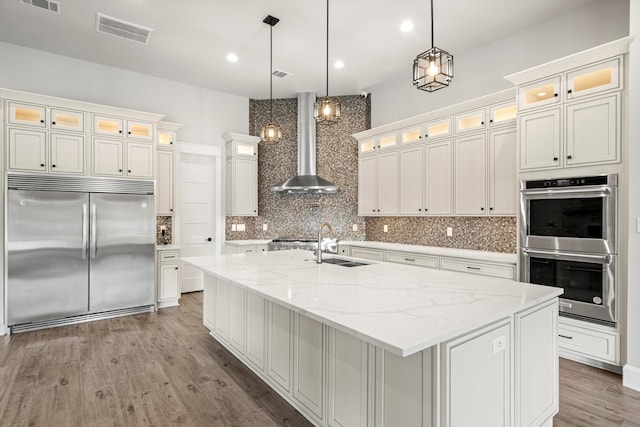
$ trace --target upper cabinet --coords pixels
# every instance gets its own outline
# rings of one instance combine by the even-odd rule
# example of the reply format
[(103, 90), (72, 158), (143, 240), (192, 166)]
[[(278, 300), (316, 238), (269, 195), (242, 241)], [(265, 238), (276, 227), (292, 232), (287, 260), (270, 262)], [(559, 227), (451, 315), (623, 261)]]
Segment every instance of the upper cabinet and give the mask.
[(561, 76), (556, 76), (549, 78), (531, 83), (518, 87), (518, 110), (522, 111), (534, 108), (558, 104), (561, 99), (560, 95), (561, 87)]
[(486, 108), (481, 108), (479, 109), (455, 115), (455, 119), (456, 129), (456, 134), (464, 133), (469, 132), (481, 130), (485, 129), (486, 113)]
[(24, 104), (10, 101), (8, 104), (8, 118), (9, 124), (32, 126), (46, 128), (46, 107), (44, 106)]
[(78, 111), (65, 110), (57, 108), (50, 108), (50, 125), (52, 129), (68, 132), (84, 132), (85, 113)]
[(360, 154), (373, 154), (378, 151), (385, 150), (393, 149), (397, 148), (398, 144), (398, 135), (396, 131), (391, 133), (383, 134), (379, 136), (372, 138), (359, 141), (359, 150)]
[(260, 138), (253, 136), (227, 132), (223, 134), (226, 150), (226, 214), (230, 216), (258, 216), (258, 145)]
[(574, 70), (566, 73), (566, 83), (567, 89), (566, 99), (568, 100), (600, 93), (617, 90), (621, 89), (622, 79), (622, 66), (621, 68), (622, 57), (618, 57)]
[(177, 136), (177, 131), (183, 126), (180, 124), (161, 121), (157, 124), (156, 137), (156, 162), (155, 166), (156, 182), (156, 211), (157, 215), (161, 215), (170, 216), (174, 215), (174, 200), (175, 172), (174, 149)]
[(114, 137), (123, 137), (148, 141), (154, 141), (154, 125), (153, 123), (108, 116), (98, 115), (94, 115), (93, 134)]
[(517, 115), (517, 105), (515, 100), (490, 106), (489, 109), (489, 127), (492, 128), (505, 125), (514, 124), (516, 123)]
[(438, 138), (448, 137), (452, 135), (452, 117), (445, 117), (443, 118), (427, 122), (424, 126), (425, 138), (428, 138), (427, 142), (432, 140)]

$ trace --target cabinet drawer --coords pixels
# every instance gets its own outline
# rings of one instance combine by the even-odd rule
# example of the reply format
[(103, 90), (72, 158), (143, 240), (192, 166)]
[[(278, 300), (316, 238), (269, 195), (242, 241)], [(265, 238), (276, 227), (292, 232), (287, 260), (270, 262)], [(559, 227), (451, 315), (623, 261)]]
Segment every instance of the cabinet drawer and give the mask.
[(422, 254), (419, 255), (410, 253), (396, 252), (385, 252), (385, 261), (419, 266), (423, 267), (438, 268), (439, 266), (439, 261), (437, 256), (422, 255)]
[(507, 265), (493, 264), (478, 262), (474, 262), (457, 259), (441, 258), (440, 263), (440, 268), (443, 270), (448, 270), (461, 272), (465, 272), (496, 277), (515, 280), (515, 265)]
[(178, 261), (179, 257), (179, 252), (177, 251), (160, 251), (159, 254), (159, 260), (161, 263), (168, 262), (174, 262)]
[(362, 248), (352, 247), (351, 250), (351, 256), (356, 258), (360, 258), (372, 260), (377, 261), (384, 261), (384, 253), (381, 251), (373, 249), (366, 249)]
[(614, 364), (618, 364), (618, 343), (617, 334), (569, 325), (563, 324), (561, 319), (558, 329), (559, 338), (558, 343), (560, 348), (581, 354), (588, 357), (597, 359)]

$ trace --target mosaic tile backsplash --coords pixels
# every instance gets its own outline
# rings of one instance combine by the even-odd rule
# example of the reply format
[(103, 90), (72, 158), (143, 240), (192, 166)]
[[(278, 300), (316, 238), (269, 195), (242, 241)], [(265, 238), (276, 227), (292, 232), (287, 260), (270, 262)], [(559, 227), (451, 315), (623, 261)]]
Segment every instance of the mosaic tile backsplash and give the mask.
[[(370, 128), (370, 97), (364, 99), (359, 96), (339, 97), (342, 109), (342, 120), (337, 125), (317, 125), (317, 174), (340, 187), (339, 193), (334, 195), (301, 195), (273, 193), (270, 186), (280, 183), (297, 173), (297, 99), (273, 99), (273, 121), (281, 127), (283, 136), (281, 142), (273, 144), (259, 143), (258, 188), (258, 217), (226, 217), (226, 240), (269, 239), (280, 237), (317, 237), (318, 225), (324, 221), (330, 222), (334, 232), (333, 236), (342, 240), (364, 240), (514, 253), (516, 249), (516, 217), (361, 217), (357, 216), (358, 172), (358, 156), (357, 141), (349, 135)], [(249, 106), (249, 126), (251, 135), (259, 135), (262, 126), (269, 121), (269, 100), (251, 100)], [(245, 232), (232, 231), (232, 224), (245, 224)], [(453, 237), (446, 237), (446, 227), (453, 227)], [(383, 225), (389, 225), (389, 232), (383, 232)], [(262, 229), (265, 223), (268, 230)], [(352, 231), (355, 224), (357, 231)]]
[[(157, 216), (156, 227), (156, 244), (159, 245), (172, 244), (172, 216)], [(166, 226), (165, 235), (162, 234), (162, 226)]]

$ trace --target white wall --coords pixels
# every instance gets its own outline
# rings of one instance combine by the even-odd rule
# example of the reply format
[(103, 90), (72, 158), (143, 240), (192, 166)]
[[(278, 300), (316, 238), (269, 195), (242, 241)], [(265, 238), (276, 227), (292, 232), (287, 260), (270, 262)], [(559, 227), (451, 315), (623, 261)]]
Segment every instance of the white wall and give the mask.
[(628, 120), (628, 157), (626, 162), (628, 173), (628, 187), (630, 192), (628, 214), (629, 219), (628, 250), (628, 288), (627, 299), (628, 303), (627, 318), (627, 362), (623, 370), (623, 384), (640, 391), (640, 261), (640, 234), (636, 227), (636, 221), (640, 216), (640, 144), (640, 120), (637, 120), (640, 116), (640, 0), (630, 0), (630, 18), (629, 35), (635, 38), (630, 45), (629, 60), (628, 87), (629, 91), (627, 116)]
[[(581, 9), (549, 21), (545, 25), (529, 28), (506, 39), (488, 46), (484, 49), (468, 52), (451, 52), (454, 56), (454, 78), (450, 87), (431, 93), (420, 91), (413, 87), (410, 77), (411, 63), (405, 64), (406, 72), (396, 81), (375, 86), (370, 89), (372, 96), (372, 126), (374, 127), (513, 87), (504, 76), (602, 44), (628, 35), (629, 0), (596, 0), (591, 7)], [(441, 40), (438, 46), (446, 50), (446, 40)]]
[(222, 145), (221, 134), (226, 131), (248, 134), (248, 98), (227, 94), (94, 63), (0, 42), (0, 87), (101, 104), (155, 113), (164, 114), (164, 121), (181, 123), (185, 126), (179, 131), (179, 140), (202, 144)]

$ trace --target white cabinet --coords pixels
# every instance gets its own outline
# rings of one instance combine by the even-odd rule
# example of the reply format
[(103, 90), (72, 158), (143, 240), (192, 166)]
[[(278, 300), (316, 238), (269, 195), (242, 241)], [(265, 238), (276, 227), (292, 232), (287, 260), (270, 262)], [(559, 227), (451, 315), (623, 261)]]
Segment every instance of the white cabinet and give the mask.
[(222, 135), (226, 143), (226, 214), (230, 216), (258, 216), (258, 211), (258, 142), (261, 140), (257, 137), (232, 133), (226, 133)]
[(216, 293), (214, 311), (215, 309), (215, 327), (213, 332), (218, 338), (227, 343), (229, 339), (229, 326), (230, 294), (232, 285), (228, 281), (217, 279), (215, 289)]
[(393, 215), (397, 214), (399, 210), (398, 179), (398, 150), (379, 152), (371, 156), (361, 156), (359, 160), (359, 215), (363, 216), (382, 215)]
[(208, 274), (204, 274), (203, 293), (203, 323), (212, 333), (216, 327), (216, 317), (217, 309), (216, 311), (217, 291), (217, 283), (218, 279)]
[(127, 141), (127, 154), (126, 159), (127, 169), (126, 176), (134, 178), (154, 178), (154, 147), (152, 144), (144, 143), (140, 143)]
[(516, 264), (511, 264), (495, 263), (483, 261), (478, 261), (458, 258), (440, 257), (440, 269), (445, 270), (470, 273), (481, 275), (503, 278), (515, 280), (516, 276)]
[(360, 141), (358, 145), (360, 154), (370, 154), (377, 151), (382, 151), (397, 148), (398, 142), (398, 136), (396, 132), (384, 134), (377, 136), (373, 138), (367, 139)]
[(153, 123), (116, 117), (95, 114), (93, 117), (93, 134), (114, 137), (122, 137), (150, 141), (154, 141), (154, 131), (155, 127)]
[(454, 155), (455, 161), (454, 172), (455, 176), (454, 181), (455, 188), (454, 211), (456, 215), (486, 215), (486, 197), (487, 193), (486, 170), (486, 136), (484, 132), (473, 136), (454, 139), (455, 146)]
[(246, 355), (247, 359), (252, 365), (256, 369), (260, 372), (264, 372), (266, 361), (266, 332), (267, 304), (266, 300), (259, 295), (249, 292), (246, 298), (247, 324), (246, 347)]
[(519, 116), (519, 128), (518, 132), (519, 144), (519, 169), (522, 171), (556, 168), (561, 166), (560, 158), (561, 154), (560, 150), (562, 121), (561, 120), (561, 109), (558, 107), (547, 110), (531, 113), (523, 114)]
[(169, 250), (159, 250), (157, 254), (157, 259), (158, 263), (157, 268), (157, 302), (158, 308), (160, 308), (178, 305), (178, 301), (180, 297), (179, 280), (179, 267), (178, 262), (180, 255), (180, 251), (175, 249)]
[(228, 292), (229, 300), (229, 335), (228, 337), (229, 345), (240, 354), (244, 355), (245, 353), (246, 312), (245, 301), (246, 293), (244, 289), (240, 287), (232, 285), (229, 285), (230, 288)]
[(451, 215), (453, 212), (453, 165), (452, 144), (452, 140), (446, 140), (441, 142), (425, 145), (425, 181), (424, 212), (429, 215)]
[(490, 106), (489, 109), (489, 128), (492, 128), (505, 125), (515, 124), (517, 117), (517, 105), (515, 100), (506, 102)]
[(519, 190), (518, 186), (516, 160), (517, 153), (517, 129), (513, 126), (497, 130), (493, 130), (488, 133), (489, 138), (488, 141), (489, 148), (488, 153), (488, 197), (489, 215), (516, 215), (517, 211)]
[(442, 383), (443, 410), (442, 414), (443, 426), (462, 427), (477, 425), (480, 419), (483, 425), (497, 427), (509, 427), (513, 425), (511, 401), (509, 397), (512, 392), (512, 321), (506, 320), (447, 343), (443, 345), (443, 356), (442, 360), (444, 376)]
[(552, 77), (526, 84), (518, 87), (518, 110), (523, 111), (529, 109), (548, 106), (560, 103), (561, 99), (560, 95), (561, 87), (561, 76), (554, 76)]
[(174, 154), (173, 150), (159, 149), (156, 149), (156, 193), (155, 197), (156, 203), (156, 215), (172, 216), (174, 213)]
[(85, 170), (84, 139), (83, 135), (62, 134), (43, 131), (18, 128), (9, 128), (8, 159), (8, 168), (15, 170), (35, 171), (55, 173), (84, 174)]
[[(95, 138), (93, 146), (93, 175), (124, 176), (138, 178), (153, 178), (154, 148), (153, 144), (127, 141), (126, 142), (120, 139), (101, 139)], [(126, 168), (122, 167), (126, 164)]]
[(424, 130), (425, 134), (426, 142), (430, 142), (437, 138), (449, 137), (448, 136), (452, 135), (452, 117), (444, 117), (444, 118), (433, 120), (428, 122), (424, 124)]
[(574, 70), (570, 71), (566, 73), (566, 80), (567, 92), (566, 99), (568, 100), (611, 91), (620, 90), (623, 82), (622, 73), (622, 57), (616, 57), (607, 60)]
[(325, 364), (324, 351), (325, 347), (324, 340), (324, 328), (323, 324), (298, 313), (294, 313), (294, 366), (293, 397), (319, 420), (324, 419), (324, 388)]
[(401, 145), (417, 143), (422, 141), (422, 135), (423, 129), (421, 125), (416, 125), (400, 130), (399, 134), (400, 136), (400, 143)]
[(405, 252), (385, 251), (384, 258), (385, 261), (418, 266), (432, 268), (439, 268), (439, 260), (438, 256), (435, 256), (423, 254), (416, 254)]
[(368, 352), (367, 344), (363, 341), (333, 328), (328, 328), (328, 343), (327, 348), (328, 366), (327, 395), (329, 400), (327, 405), (328, 409), (327, 424), (332, 427), (366, 427), (368, 418), (367, 403), (368, 379)]
[(399, 167), (400, 181), (399, 185), (400, 191), (400, 209), (399, 213), (402, 215), (419, 215), (423, 213), (423, 209), (424, 203), (423, 198), (425, 181), (423, 175), (424, 170), (423, 147), (419, 145), (405, 148), (399, 151)]
[(268, 305), (267, 336), (268, 343), (267, 372), (267, 376), (285, 391), (290, 393), (291, 389), (293, 362), (293, 315), (290, 310), (277, 304), (269, 302)]
[(576, 319), (565, 317), (560, 317), (558, 331), (558, 344), (563, 356), (573, 357), (577, 356), (582, 358), (586, 357), (598, 361), (618, 365), (620, 364), (620, 337), (619, 333), (615, 328), (590, 322), (586, 322)]
[(481, 108), (479, 109), (455, 115), (455, 122), (456, 126), (455, 130), (457, 134), (481, 130), (484, 130), (486, 127), (485, 120), (486, 122), (486, 108)]
[(51, 129), (61, 130), (69, 132), (84, 132), (85, 113), (84, 112), (68, 110), (57, 108), (50, 108), (50, 125)]
[(46, 106), (28, 104), (9, 101), (8, 106), (8, 120), (9, 124), (22, 125), (45, 128), (46, 126)]
[(356, 258), (360, 258), (367, 259), (375, 261), (384, 261), (384, 251), (375, 249), (355, 247), (352, 247), (350, 251), (352, 257)]

